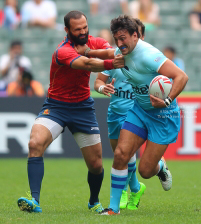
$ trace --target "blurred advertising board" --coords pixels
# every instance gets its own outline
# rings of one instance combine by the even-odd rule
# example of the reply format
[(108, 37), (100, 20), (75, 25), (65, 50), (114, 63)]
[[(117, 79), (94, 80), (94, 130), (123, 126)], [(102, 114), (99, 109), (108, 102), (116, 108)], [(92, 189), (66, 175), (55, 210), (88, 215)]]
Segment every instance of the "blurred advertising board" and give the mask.
[[(12, 97), (10, 98), (0, 98), (0, 158), (17, 157), (27, 157), (28, 151), (28, 144), (30, 133), (30, 131), (35, 119), (43, 104), (45, 98), (27, 97), (22, 97), (18, 98)], [(169, 146), (165, 154), (165, 159), (178, 160), (201, 160), (201, 97), (178, 97), (178, 103), (181, 109), (181, 130), (179, 134), (177, 142)], [(81, 158), (82, 156), (79, 148), (70, 132), (66, 128), (64, 133), (59, 136), (46, 150), (45, 157), (50, 157), (59, 158), (63, 157), (74, 158)], [(108, 139), (107, 122), (106, 124), (107, 116), (107, 109), (109, 102), (109, 98), (95, 98), (95, 106), (97, 118), (100, 127), (103, 150), (103, 157), (112, 159), (113, 155)], [(143, 153), (144, 146), (143, 146), (139, 154)]]
[[(0, 98), (0, 158), (17, 157), (27, 157), (28, 153), (28, 143), (31, 129), (35, 119), (39, 112), (44, 102), (44, 98), (40, 98), (34, 97), (31, 98), (27, 97), (12, 97), (6, 98)], [(81, 152), (68, 128), (65, 128), (65, 132), (60, 135), (48, 148), (45, 153), (45, 157), (50, 157), (59, 158), (63, 157), (76, 158), (81, 158), (82, 156)], [(107, 125), (106, 121), (107, 115), (107, 110), (109, 102), (109, 99), (95, 99), (95, 105), (97, 117), (98, 122), (101, 133), (101, 137), (103, 149), (103, 156), (107, 158), (112, 158), (113, 154), (109, 142), (107, 132)]]

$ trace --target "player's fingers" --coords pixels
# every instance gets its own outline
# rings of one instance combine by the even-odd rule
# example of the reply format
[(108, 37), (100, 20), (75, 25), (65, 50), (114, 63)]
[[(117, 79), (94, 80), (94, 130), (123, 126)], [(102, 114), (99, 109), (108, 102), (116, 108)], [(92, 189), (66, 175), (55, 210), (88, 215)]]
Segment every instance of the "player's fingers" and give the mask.
[(111, 83), (109, 84), (114, 85), (115, 79), (116, 78), (113, 78)]
[(104, 88), (104, 92), (109, 93), (115, 94), (113, 93), (115, 92), (114, 89), (107, 86)]

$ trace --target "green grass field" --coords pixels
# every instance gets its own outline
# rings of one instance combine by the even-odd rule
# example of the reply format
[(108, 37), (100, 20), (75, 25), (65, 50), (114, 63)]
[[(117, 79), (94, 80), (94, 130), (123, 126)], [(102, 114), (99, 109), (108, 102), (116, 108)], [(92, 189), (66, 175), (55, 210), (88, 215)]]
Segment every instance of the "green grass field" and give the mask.
[[(41, 206), (43, 210), (42, 214), (37, 214), (21, 212), (17, 206), (17, 199), (21, 196), (25, 196), (25, 192), (29, 189), (28, 185), (26, 169), (26, 159), (0, 159), (0, 224), (20, 223), (21, 224), (28, 223), (43, 224), (60, 223), (83, 224), (107, 224), (111, 223), (120, 224), (128, 223), (147, 224), (178, 224), (189, 223), (196, 224), (201, 223), (201, 187), (200, 162), (192, 162), (167, 161), (173, 176), (173, 187), (169, 192), (165, 192), (162, 188), (158, 178), (154, 177), (149, 180), (145, 180), (139, 177), (140, 181), (146, 184), (147, 189), (142, 198), (139, 209), (136, 211), (123, 210), (119, 216), (100, 216), (88, 211), (87, 205), (89, 194), (88, 184), (86, 180), (87, 170), (83, 159), (45, 159), (45, 175), (43, 181), (41, 196)], [(100, 195), (100, 199), (104, 207), (107, 207), (109, 202), (110, 172), (112, 161), (111, 159), (104, 159), (105, 176)]]

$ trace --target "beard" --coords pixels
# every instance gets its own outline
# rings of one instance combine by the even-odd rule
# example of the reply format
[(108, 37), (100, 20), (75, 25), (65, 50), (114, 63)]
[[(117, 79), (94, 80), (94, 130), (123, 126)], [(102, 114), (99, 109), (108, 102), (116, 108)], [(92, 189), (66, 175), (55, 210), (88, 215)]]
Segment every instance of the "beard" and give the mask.
[(69, 30), (68, 36), (69, 34), (70, 39), (77, 45), (85, 45), (88, 41), (89, 30), (87, 33), (86, 33), (84, 38), (79, 38), (84, 35), (82, 34), (81, 34), (78, 36), (73, 35)]

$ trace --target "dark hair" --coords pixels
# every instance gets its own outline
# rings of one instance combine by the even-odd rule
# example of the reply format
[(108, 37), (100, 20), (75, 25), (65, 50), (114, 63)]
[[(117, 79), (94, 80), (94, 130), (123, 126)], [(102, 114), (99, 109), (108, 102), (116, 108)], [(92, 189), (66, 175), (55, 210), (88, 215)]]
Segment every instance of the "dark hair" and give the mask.
[(110, 26), (111, 31), (113, 35), (115, 34), (120, 30), (127, 30), (131, 36), (134, 32), (136, 32), (138, 37), (140, 37), (140, 35), (138, 30), (138, 26), (136, 22), (135, 22), (133, 18), (127, 15), (121, 15), (117, 18), (112, 19)]
[(134, 18), (134, 20), (137, 24), (137, 25), (141, 27), (142, 35), (143, 37), (145, 34), (145, 26), (141, 21), (140, 19)]
[(22, 77), (23, 81), (24, 79), (28, 79), (28, 80), (32, 81), (33, 79), (32, 73), (30, 71), (26, 69), (24, 69), (22, 75)]
[(64, 20), (65, 28), (66, 26), (69, 30), (70, 28), (70, 19), (73, 19), (71, 18), (76, 19), (80, 19), (83, 15), (86, 19), (87, 21), (87, 18), (83, 12), (74, 10), (75, 11), (71, 11), (65, 15)]
[(18, 45), (22, 46), (22, 42), (19, 40), (15, 40), (11, 42), (10, 47), (11, 48), (15, 47), (13, 46), (18, 46)]
[(171, 46), (166, 46), (168, 47), (165, 47), (164, 51), (167, 50), (173, 53), (174, 54), (176, 54), (176, 49), (175, 48)]

